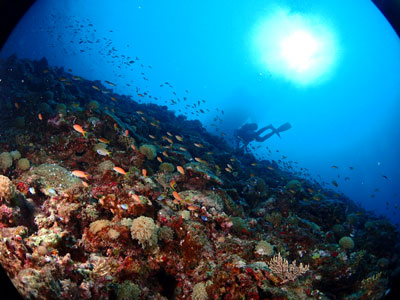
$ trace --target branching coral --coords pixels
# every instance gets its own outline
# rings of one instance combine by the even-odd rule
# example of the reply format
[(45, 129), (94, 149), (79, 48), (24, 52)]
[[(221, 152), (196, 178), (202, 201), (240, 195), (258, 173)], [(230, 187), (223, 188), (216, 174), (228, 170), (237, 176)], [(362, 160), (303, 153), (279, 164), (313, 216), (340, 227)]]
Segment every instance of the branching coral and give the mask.
[(280, 253), (278, 253), (278, 255), (273, 257), (268, 263), (268, 266), (275, 275), (279, 277), (282, 281), (280, 282), (281, 284), (286, 283), (286, 282), (295, 280), (298, 276), (302, 275), (309, 270), (309, 266), (307, 265), (303, 266), (301, 262), (299, 266), (296, 265), (296, 261), (294, 261), (289, 265), (288, 261), (285, 259), (281, 257)]

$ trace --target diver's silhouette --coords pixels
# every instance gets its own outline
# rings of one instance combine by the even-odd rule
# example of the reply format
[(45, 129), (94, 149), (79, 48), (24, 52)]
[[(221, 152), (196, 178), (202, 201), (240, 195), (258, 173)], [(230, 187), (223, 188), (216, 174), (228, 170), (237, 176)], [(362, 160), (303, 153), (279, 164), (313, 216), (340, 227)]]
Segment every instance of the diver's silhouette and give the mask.
[[(240, 143), (242, 143), (244, 149), (247, 149), (247, 145), (252, 141), (263, 142), (275, 134), (277, 134), (280, 138), (280, 132), (282, 132), (291, 129), (291, 124), (287, 122), (276, 128), (271, 124), (262, 128), (257, 131), (258, 125), (254, 123), (248, 123), (239, 128), (234, 131), (234, 136), (237, 142), (237, 147), (240, 147)], [(260, 135), (270, 128), (271, 132), (263, 136)]]

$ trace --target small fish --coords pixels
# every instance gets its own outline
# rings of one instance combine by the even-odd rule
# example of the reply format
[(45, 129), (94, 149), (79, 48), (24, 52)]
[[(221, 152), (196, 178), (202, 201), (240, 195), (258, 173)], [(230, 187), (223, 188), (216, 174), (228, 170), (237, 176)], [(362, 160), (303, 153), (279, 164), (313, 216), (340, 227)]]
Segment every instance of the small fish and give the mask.
[(201, 163), (205, 163), (207, 162), (197, 157), (194, 158), (197, 162)]
[(110, 97), (112, 101), (117, 102), (117, 99), (114, 97), (112, 96)]
[(187, 148), (181, 146), (181, 147), (178, 148), (183, 151), (187, 151)]
[(72, 80), (78, 81), (83, 79), (82, 78), (78, 76), (72, 76)]
[(101, 89), (95, 85), (92, 85), (92, 88), (98, 91), (102, 90)]
[(177, 168), (178, 172), (182, 174), (183, 176), (185, 174), (184, 170), (182, 166), (177, 166)]
[(175, 191), (174, 190), (172, 194), (174, 198), (182, 203), (183, 201), (183, 200), (180, 196), (180, 195)]
[(334, 180), (332, 180), (332, 184), (336, 187), (338, 187), (338, 183)]
[(199, 207), (194, 205), (188, 205), (187, 208), (189, 211), (198, 211), (199, 209)]
[(38, 114), (38, 118), (41, 122), (43, 119), (43, 117), (41, 113)]
[(89, 187), (89, 184), (85, 181), (82, 180), (82, 185), (85, 187)]
[(226, 167), (225, 170), (230, 173), (232, 173), (232, 170), (230, 168)]
[(276, 170), (271, 166), (267, 166), (267, 169), (272, 170)]
[(87, 132), (83, 130), (83, 129), (80, 125), (76, 124), (74, 124), (73, 127), (74, 130), (80, 133), (85, 137), (86, 137), (86, 134)]
[(128, 208), (127, 204), (123, 203), (125, 204), (121, 204), (120, 206), (123, 210), (127, 210)]
[(311, 188), (307, 188), (308, 192), (313, 193), (314, 193), (314, 190)]
[(135, 201), (140, 204), (141, 202), (141, 200), (139, 196), (135, 194), (132, 195), (132, 196)]
[(168, 132), (167, 131), (167, 136), (168, 134), (171, 138), (173, 136), (172, 133)]
[(133, 144), (132, 143), (131, 148), (136, 151), (137, 149), (135, 145)]
[(143, 115), (144, 113), (145, 112), (139, 110), (135, 112), (139, 113), (137, 114)]
[(117, 86), (115, 84), (109, 81), (105, 80), (105, 82), (109, 85), (115, 87), (113, 86)]
[(227, 166), (228, 168), (233, 169), (233, 167), (229, 164), (227, 164)]
[(179, 141), (183, 141), (183, 138), (181, 136), (177, 135), (175, 135), (176, 139)]
[(204, 145), (199, 143), (194, 143), (194, 147), (195, 146), (199, 148), (204, 148)]
[(354, 170), (354, 167), (350, 166), (349, 168), (350, 170)]
[(149, 134), (148, 136), (152, 139), (156, 139), (157, 138), (153, 135)]
[(331, 168), (338, 169), (338, 166), (333, 165), (332, 167), (331, 165)]
[(116, 129), (117, 131), (118, 127), (117, 122), (116, 124), (115, 122), (113, 126), (115, 131)]
[(67, 78), (63, 77), (60, 77), (59, 80), (63, 82), (67, 81)]
[(144, 95), (142, 94), (136, 94), (140, 97), (144, 97)]
[(36, 193), (35, 188), (34, 187), (30, 187), (29, 190), (29, 192), (33, 195), (37, 194)]
[(98, 148), (96, 152), (100, 155), (105, 156), (106, 156), (110, 155), (110, 151), (107, 150), (103, 148), (99, 148), (99, 150)]
[(163, 151), (162, 154), (166, 157), (168, 157), (168, 155), (166, 151)]
[(385, 175), (382, 175), (383, 178), (387, 180), (391, 180)]
[(157, 156), (157, 160), (161, 163), (163, 162), (161, 157)]
[(251, 166), (257, 166), (257, 163), (251, 163)]
[(129, 136), (129, 131), (127, 128), (124, 133), (124, 136), (127, 137)]
[(74, 170), (73, 172), (72, 170), (72, 174), (77, 177), (81, 178), (85, 178), (87, 181), (88, 175), (86, 172), (78, 170)]
[(104, 138), (98, 138), (98, 141), (102, 143), (109, 144), (110, 142), (110, 141)]
[(118, 173), (123, 175), (127, 175), (127, 172), (121, 168), (119, 167), (114, 167), (113, 170)]
[(14, 103), (14, 104), (17, 109), (21, 108), (20, 107), (19, 103), (17, 102)]
[(175, 180), (172, 180), (170, 183), (171, 188), (174, 190), (175, 190), (177, 184)]
[(147, 175), (147, 170), (146, 169), (142, 169), (142, 174), (145, 178)]

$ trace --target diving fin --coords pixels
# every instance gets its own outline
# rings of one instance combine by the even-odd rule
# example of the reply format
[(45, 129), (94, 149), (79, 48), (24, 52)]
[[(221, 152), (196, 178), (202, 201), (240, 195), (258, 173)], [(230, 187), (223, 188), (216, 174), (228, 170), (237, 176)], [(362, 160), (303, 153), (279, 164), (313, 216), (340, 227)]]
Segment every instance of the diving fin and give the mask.
[(274, 133), (280, 138), (281, 138), (280, 133), (281, 132), (287, 131), (288, 130), (292, 128), (291, 124), (288, 122), (287, 122), (283, 124), (282, 125), (275, 129), (274, 127), (273, 129)]

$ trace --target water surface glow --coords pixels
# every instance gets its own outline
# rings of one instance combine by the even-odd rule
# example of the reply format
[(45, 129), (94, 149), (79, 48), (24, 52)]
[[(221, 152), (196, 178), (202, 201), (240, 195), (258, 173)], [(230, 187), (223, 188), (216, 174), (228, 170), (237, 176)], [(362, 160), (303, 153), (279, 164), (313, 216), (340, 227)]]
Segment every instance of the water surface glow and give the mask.
[(311, 15), (304, 15), (297, 13), (290, 13), (287, 9), (279, 8), (257, 24), (254, 34), (254, 42), (258, 59), (267, 69), (270, 72), (302, 85), (319, 82), (328, 78), (337, 59), (337, 49), (338, 47), (332, 32), (318, 17)]

